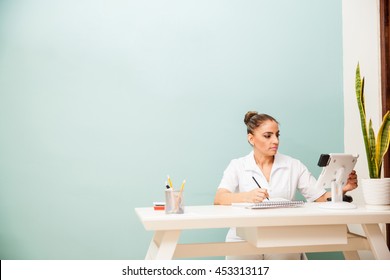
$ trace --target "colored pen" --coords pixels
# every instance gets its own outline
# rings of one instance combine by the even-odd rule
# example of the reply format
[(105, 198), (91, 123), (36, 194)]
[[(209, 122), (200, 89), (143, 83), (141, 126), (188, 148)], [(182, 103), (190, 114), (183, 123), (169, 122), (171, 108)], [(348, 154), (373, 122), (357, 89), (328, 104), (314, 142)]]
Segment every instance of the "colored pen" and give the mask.
[(184, 187), (186, 180), (183, 180), (182, 185), (181, 185), (179, 193), (177, 197), (175, 211), (178, 211), (178, 209), (180, 206), (182, 199), (182, 193), (184, 189)]
[(168, 183), (169, 187), (173, 189), (172, 181), (171, 180), (168, 174), (167, 179), (168, 177)]
[(184, 186), (186, 182), (186, 180), (183, 180), (180, 190), (182, 192), (184, 188)]
[[(253, 175), (252, 177), (253, 179), (259, 188), (261, 188), (261, 187)], [(267, 198), (266, 196), (267, 200), (269, 200), (268, 196)]]

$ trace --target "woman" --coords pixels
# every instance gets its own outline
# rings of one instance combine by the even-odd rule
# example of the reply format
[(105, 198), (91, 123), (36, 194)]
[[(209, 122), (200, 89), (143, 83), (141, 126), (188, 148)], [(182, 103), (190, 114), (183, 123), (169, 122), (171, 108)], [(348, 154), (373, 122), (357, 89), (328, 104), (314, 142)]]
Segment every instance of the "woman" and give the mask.
[[(303, 195), (308, 202), (324, 202), (331, 197), (331, 193), (322, 188), (316, 188), (316, 180), (304, 165), (298, 160), (288, 156), (278, 153), (280, 131), (278, 122), (273, 117), (266, 114), (259, 114), (253, 111), (248, 111), (245, 116), (244, 121), (247, 127), (247, 140), (254, 149), (250, 154), (244, 157), (232, 160), (224, 172), (223, 177), (216, 193), (214, 203), (218, 205), (229, 205), (233, 203), (241, 203), (245, 202), (252, 203), (260, 202), (268, 198), (280, 198), (293, 200), (297, 190)], [(299, 259), (303, 256), (300, 254), (279, 254), (275, 255), (246, 256), (245, 259)], [(347, 183), (343, 188), (343, 194), (357, 187), (357, 176), (355, 171), (351, 171)], [(242, 240), (235, 234), (235, 229), (231, 228), (226, 238), (226, 241), (238, 241)], [(261, 187), (259, 188), (252, 177), (254, 177)], [(244, 257), (230, 257), (235, 259)]]

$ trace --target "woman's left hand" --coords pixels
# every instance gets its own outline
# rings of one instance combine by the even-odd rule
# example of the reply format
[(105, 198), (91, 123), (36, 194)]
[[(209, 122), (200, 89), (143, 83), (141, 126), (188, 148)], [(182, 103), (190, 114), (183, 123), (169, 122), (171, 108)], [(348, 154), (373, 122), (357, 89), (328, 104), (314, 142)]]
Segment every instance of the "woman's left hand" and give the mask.
[(356, 189), (358, 185), (358, 180), (357, 175), (355, 170), (353, 170), (349, 175), (347, 182), (347, 183), (343, 188), (343, 192), (344, 194), (349, 191)]

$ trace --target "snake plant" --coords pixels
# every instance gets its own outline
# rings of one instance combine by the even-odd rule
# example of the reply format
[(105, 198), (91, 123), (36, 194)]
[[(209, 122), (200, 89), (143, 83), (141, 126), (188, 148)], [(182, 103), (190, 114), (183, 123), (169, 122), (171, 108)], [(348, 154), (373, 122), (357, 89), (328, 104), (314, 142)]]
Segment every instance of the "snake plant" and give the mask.
[(390, 111), (387, 111), (383, 118), (382, 123), (376, 137), (372, 126), (372, 122), (370, 118), (367, 128), (365, 107), (364, 92), (364, 77), (361, 79), (360, 72), (359, 62), (356, 69), (356, 76), (355, 87), (358, 106), (360, 115), (361, 125), (364, 141), (369, 171), (369, 175), (371, 179), (381, 177), (381, 172), (382, 164), (384, 156), (388, 150), (390, 141)]

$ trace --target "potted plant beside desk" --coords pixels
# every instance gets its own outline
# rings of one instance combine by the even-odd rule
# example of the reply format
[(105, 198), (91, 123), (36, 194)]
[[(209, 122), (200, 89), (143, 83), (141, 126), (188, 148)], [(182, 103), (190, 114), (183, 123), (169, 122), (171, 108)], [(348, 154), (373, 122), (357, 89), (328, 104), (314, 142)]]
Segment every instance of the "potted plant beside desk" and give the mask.
[(360, 68), (358, 63), (356, 70), (356, 81), (355, 85), (357, 101), (360, 115), (361, 125), (364, 140), (369, 172), (369, 179), (361, 179), (363, 194), (366, 205), (367, 208), (380, 209), (390, 209), (390, 178), (382, 178), (382, 167), (383, 159), (388, 150), (390, 141), (390, 110), (384, 116), (377, 135), (376, 136), (372, 124), (372, 120), (370, 119), (367, 127), (364, 94), (364, 77), (361, 79), (360, 72)]

